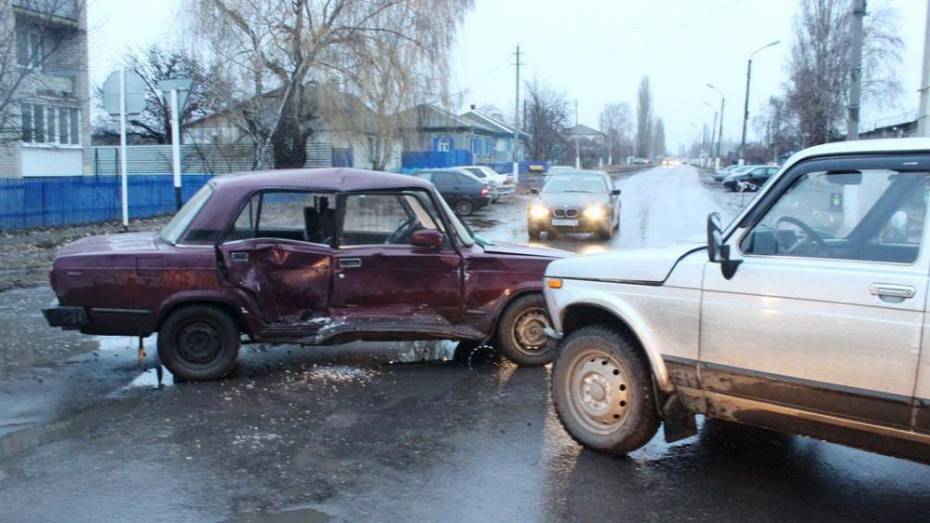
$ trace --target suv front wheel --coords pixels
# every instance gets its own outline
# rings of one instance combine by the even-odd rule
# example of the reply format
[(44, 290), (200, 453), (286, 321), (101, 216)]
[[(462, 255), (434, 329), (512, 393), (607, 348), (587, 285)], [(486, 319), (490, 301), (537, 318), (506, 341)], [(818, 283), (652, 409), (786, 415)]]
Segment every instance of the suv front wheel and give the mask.
[(605, 325), (595, 325), (582, 328), (570, 334), (562, 344), (561, 352), (554, 366), (552, 385), (552, 395), (558, 416), (567, 432), (577, 441), (589, 447), (609, 454), (622, 455), (644, 446), (656, 433), (660, 420), (655, 401), (650, 370), (645, 358), (628, 337)]

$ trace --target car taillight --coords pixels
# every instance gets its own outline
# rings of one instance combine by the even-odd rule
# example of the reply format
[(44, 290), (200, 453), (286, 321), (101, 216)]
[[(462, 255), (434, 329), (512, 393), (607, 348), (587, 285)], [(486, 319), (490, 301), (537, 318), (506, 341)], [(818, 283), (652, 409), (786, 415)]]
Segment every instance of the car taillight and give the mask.
[(487, 185), (485, 185), (481, 190), (481, 196), (487, 196), (490, 192), (490, 187)]

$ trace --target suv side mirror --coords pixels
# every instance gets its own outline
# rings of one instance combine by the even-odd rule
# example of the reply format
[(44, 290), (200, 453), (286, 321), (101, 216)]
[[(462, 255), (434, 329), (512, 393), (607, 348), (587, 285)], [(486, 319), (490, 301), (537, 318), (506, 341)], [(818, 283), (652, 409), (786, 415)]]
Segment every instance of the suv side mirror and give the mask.
[(611, 191), (611, 195), (615, 196), (619, 196), (621, 193), (621, 189), (614, 189)]
[(534, 195), (539, 195), (540, 191), (538, 188), (532, 188), (531, 190), (530, 188), (530, 193)]
[(419, 229), (411, 234), (410, 243), (414, 246), (431, 249), (438, 249), (443, 245), (444, 237), (442, 233), (434, 229)]
[(709, 261), (713, 263), (720, 263), (723, 276), (728, 280), (732, 278), (742, 260), (730, 260), (730, 246), (723, 243), (722, 236), (722, 227), (720, 223), (720, 216), (716, 211), (708, 215), (707, 222), (707, 248)]

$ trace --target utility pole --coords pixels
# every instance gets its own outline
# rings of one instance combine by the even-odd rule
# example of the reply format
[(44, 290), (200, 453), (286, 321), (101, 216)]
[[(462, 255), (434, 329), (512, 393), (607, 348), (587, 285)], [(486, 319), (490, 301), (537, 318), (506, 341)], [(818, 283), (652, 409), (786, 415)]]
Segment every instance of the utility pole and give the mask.
[(521, 64), (520, 60), (521, 54), (519, 45), (517, 45), (515, 54), (516, 58), (515, 64), (516, 68), (515, 94), (514, 121), (512, 151), (512, 176), (515, 184), (519, 183), (519, 171), (518, 150), (519, 146), (520, 110), (520, 68)]
[(716, 159), (715, 168), (719, 169), (720, 165), (720, 150), (722, 139), (723, 125), (725, 102), (725, 97), (722, 91), (709, 82), (706, 86), (717, 92), (721, 96), (719, 115), (719, 128), (715, 151), (714, 155)]
[(920, 89), (919, 88), (920, 98), (918, 120), (918, 136), (930, 136), (930, 104), (930, 0), (928, 0), (928, 4), (926, 16), (924, 52)]
[(859, 140), (860, 101), (861, 97), (862, 50), (863, 40), (863, 20), (866, 13), (866, 0), (854, 0), (852, 11), (853, 16), (851, 26), (850, 86), (848, 114), (847, 140)]
[(579, 137), (579, 131), (578, 127), (579, 123), (578, 112), (578, 101), (576, 97), (575, 102), (575, 140), (576, 150), (575, 167), (577, 171), (581, 169)]
[(757, 49), (748, 58), (747, 66), (746, 87), (744, 106), (744, 111), (742, 127), (741, 140), (739, 151), (739, 163), (740, 165), (744, 164), (744, 152), (746, 141), (747, 122), (749, 113), (748, 109), (750, 89), (752, 62), (752, 57), (763, 50), (778, 44), (781, 40), (777, 40)]

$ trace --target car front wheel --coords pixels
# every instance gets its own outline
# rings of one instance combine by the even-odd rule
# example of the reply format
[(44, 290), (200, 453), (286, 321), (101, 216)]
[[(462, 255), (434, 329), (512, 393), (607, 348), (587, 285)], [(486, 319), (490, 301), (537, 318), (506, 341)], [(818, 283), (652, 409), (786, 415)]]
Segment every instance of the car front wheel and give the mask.
[(611, 454), (622, 455), (644, 446), (656, 433), (660, 420), (655, 402), (651, 376), (646, 360), (630, 339), (605, 324), (581, 328), (570, 334), (563, 342), (560, 354), (555, 364), (551, 385), (554, 404), (560, 420), (568, 433), (577, 441), (593, 449)]
[(553, 360), (557, 352), (557, 343), (545, 334), (545, 329), (550, 326), (542, 294), (530, 294), (517, 299), (507, 307), (502, 315), (498, 325), (497, 346), (501, 353), (512, 361), (522, 366), (537, 366), (547, 364)]
[(164, 321), (158, 333), (158, 351), (161, 362), (179, 379), (193, 381), (200, 381), (218, 379), (227, 375), (236, 366), (240, 347), (239, 330), (233, 319), (225, 312), (217, 307), (202, 305), (191, 305), (176, 310)]

